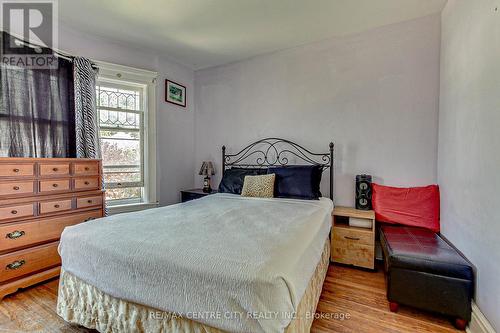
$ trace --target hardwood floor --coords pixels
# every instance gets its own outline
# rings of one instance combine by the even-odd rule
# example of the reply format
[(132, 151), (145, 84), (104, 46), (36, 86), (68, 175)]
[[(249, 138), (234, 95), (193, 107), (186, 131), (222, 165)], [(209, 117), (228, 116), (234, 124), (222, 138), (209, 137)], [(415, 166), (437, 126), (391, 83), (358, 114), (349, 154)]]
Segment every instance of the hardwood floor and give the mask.
[(382, 332), (386, 333), (395, 332), (464, 332), (455, 329), (448, 318), (420, 311), (409, 307), (400, 306), (398, 313), (390, 312), (388, 302), (386, 298), (385, 280), (382, 267), (376, 272), (370, 272), (338, 265), (330, 265), (326, 279), (323, 286), (323, 291), (316, 312), (329, 314), (334, 313), (349, 314), (349, 319), (341, 320), (332, 320), (318, 319), (314, 321), (311, 332), (315, 333), (332, 332)]
[[(454, 329), (448, 319), (409, 308), (401, 306), (398, 313), (391, 313), (388, 308), (388, 303), (385, 296), (385, 286), (383, 273), (381, 269), (376, 272), (369, 272), (347, 267), (334, 265), (330, 266), (321, 297), (317, 310), (318, 315), (325, 317), (338, 317), (335, 319), (319, 318), (315, 320), (311, 332), (317, 333), (328, 332), (354, 332), (358, 333), (369, 332), (461, 332)], [(68, 324), (58, 317), (55, 311), (58, 284), (59, 280), (55, 279), (6, 297), (0, 304), (0, 332), (48, 332), (52, 333), (61, 332), (96, 332)], [(342, 321), (338, 316), (350, 316)]]

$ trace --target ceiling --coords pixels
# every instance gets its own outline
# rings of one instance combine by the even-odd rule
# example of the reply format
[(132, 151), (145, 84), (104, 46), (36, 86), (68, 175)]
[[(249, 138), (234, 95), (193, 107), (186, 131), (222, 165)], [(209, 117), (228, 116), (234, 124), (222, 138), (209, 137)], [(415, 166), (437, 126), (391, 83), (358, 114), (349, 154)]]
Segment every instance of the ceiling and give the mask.
[(245, 0), (74, 0), (59, 1), (59, 17), (63, 25), (91, 34), (96, 35), (140, 48), (144, 47), (161, 53), (193, 69), (200, 69), (237, 61), (257, 55), (337, 36), (356, 33), (377, 27), (413, 19), (440, 12), (447, 0)]

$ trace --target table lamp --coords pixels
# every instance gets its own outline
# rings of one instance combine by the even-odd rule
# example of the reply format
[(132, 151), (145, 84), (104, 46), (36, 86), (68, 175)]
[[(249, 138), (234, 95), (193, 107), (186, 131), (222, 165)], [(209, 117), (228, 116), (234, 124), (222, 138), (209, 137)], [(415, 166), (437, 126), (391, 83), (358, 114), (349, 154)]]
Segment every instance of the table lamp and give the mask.
[(205, 175), (204, 182), (203, 192), (210, 193), (212, 190), (210, 184), (210, 177), (211, 175), (215, 175), (215, 170), (212, 162), (210, 161), (203, 161), (199, 173), (199, 175)]

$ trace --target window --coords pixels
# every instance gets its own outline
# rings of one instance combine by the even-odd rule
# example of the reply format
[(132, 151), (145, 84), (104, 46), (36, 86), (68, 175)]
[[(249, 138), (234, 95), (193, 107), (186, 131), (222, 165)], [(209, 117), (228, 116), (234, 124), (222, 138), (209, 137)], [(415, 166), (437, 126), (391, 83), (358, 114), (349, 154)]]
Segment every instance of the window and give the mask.
[(104, 179), (106, 190), (106, 202), (110, 207), (128, 204), (150, 203), (155, 201), (155, 154), (154, 139), (148, 140), (154, 134), (154, 124), (151, 115), (154, 111), (150, 109), (154, 104), (154, 81), (150, 79), (150, 75), (144, 78), (124, 73), (122, 66), (116, 66), (119, 70), (112, 68), (107, 64), (104, 68), (100, 67), (100, 72), (96, 87), (96, 99), (99, 118), (99, 129)]
[(143, 139), (144, 125), (144, 89), (126, 83), (118, 84), (100, 80), (96, 88), (97, 102), (99, 117), (100, 137), (103, 165), (104, 180), (106, 185), (106, 199), (109, 204), (126, 201), (130, 202), (142, 202), (144, 186), (144, 167), (143, 163), (144, 149)]

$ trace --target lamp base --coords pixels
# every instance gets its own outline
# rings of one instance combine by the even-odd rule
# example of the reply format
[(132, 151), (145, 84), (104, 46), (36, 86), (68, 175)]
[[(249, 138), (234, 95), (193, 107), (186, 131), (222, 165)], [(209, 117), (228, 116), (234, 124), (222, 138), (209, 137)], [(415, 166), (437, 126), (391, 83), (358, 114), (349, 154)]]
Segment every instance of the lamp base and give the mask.
[(210, 184), (210, 177), (206, 176), (204, 179), (204, 183), (203, 192), (208, 193), (212, 192), (212, 190)]

